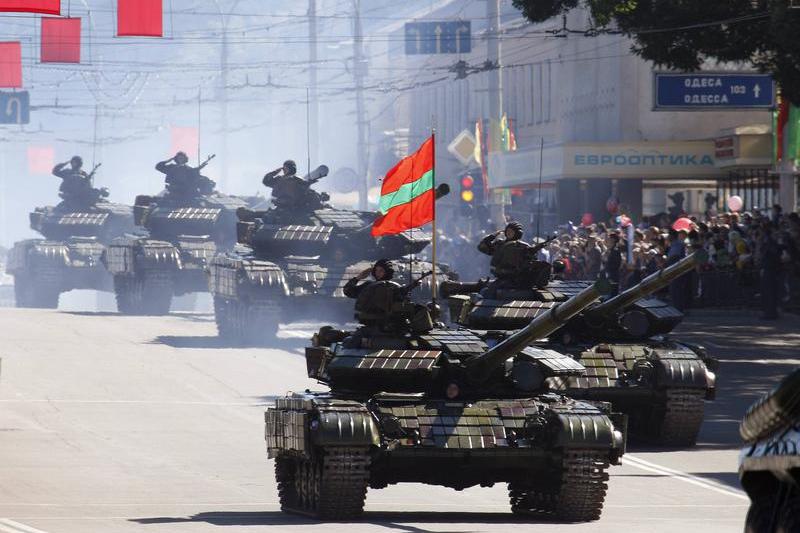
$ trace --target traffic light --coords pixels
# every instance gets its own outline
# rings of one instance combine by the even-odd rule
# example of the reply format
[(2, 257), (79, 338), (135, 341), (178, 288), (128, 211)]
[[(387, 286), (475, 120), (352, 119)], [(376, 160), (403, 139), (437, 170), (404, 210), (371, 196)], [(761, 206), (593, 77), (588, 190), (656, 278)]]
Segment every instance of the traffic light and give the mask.
[(473, 211), (473, 207), (475, 199), (475, 180), (471, 175), (467, 174), (460, 178), (460, 211), (462, 216), (467, 217), (471, 217)]

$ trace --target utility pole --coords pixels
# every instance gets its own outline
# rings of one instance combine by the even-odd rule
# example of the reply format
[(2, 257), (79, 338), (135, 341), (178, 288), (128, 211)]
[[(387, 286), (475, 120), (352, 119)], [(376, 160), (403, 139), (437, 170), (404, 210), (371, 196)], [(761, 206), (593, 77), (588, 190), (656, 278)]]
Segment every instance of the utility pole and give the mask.
[(357, 166), (359, 178), (358, 187), (358, 208), (366, 211), (368, 202), (367, 193), (367, 173), (368, 161), (366, 131), (366, 114), (364, 102), (364, 79), (365, 73), (362, 44), (363, 36), (360, 14), (361, 0), (353, 0), (354, 8), (354, 78), (356, 94), (357, 146)]
[[(309, 151), (308, 158), (311, 163), (309, 166), (318, 163), (318, 155), (317, 148), (319, 140), (318, 130), (319, 124), (318, 87), (317, 64), (318, 57), (317, 44), (317, 0), (309, 0), (308, 15), (309, 47), (309, 107), (308, 111), (309, 117)], [(310, 172), (311, 168), (307, 170)]]
[[(488, 71), (489, 125), (489, 151), (488, 174), (490, 187), (494, 187), (496, 180), (495, 169), (491, 168), (492, 153), (502, 152), (502, 145), (500, 126), (503, 107), (502, 68), (500, 33), (500, 0), (487, 0), (487, 19), (488, 23), (487, 42), (487, 58), (492, 67)], [(502, 227), (505, 223), (504, 200), (502, 192), (493, 188), (490, 191), (490, 211), (492, 222), (496, 227)]]
[(228, 178), (228, 167), (230, 163), (228, 159), (228, 129), (229, 125), (228, 120), (228, 56), (229, 48), (227, 26), (224, 15), (221, 16), (223, 21), (222, 28), (223, 36), (220, 63), (221, 74), (220, 79), (221, 121), (221, 132), (222, 136), (221, 153), (221, 189), (229, 187)]

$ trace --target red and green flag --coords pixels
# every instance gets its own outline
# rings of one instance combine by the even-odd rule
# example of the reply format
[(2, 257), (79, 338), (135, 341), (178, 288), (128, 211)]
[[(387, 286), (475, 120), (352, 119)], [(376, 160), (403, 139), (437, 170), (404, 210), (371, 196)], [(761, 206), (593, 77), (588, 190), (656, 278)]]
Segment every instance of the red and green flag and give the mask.
[(377, 236), (397, 234), (410, 229), (418, 227), (433, 221), (435, 217), (435, 191), (434, 164), (435, 158), (434, 137), (430, 136), (415, 153), (403, 159), (386, 174), (382, 184), (379, 205), (380, 217), (373, 223), (372, 236)]

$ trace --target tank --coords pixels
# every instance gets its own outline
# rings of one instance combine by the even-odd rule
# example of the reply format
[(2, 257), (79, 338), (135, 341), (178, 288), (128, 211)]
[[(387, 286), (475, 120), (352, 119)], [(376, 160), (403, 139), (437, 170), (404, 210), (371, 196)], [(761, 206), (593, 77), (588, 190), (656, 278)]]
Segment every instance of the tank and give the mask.
[(201, 176), (201, 188), (195, 195), (187, 196), (170, 194), (169, 190), (156, 196), (137, 196), (134, 207), (135, 224), (145, 229), (144, 235), (128, 235), (112, 240), (103, 258), (105, 266), (112, 275), (118, 310), (121, 314), (136, 315), (163, 315), (169, 312), (173, 297), (194, 292), (208, 292), (208, 285), (206, 271), (209, 261), (218, 253), (232, 249), (236, 242), (236, 210), (248, 207), (248, 202), (242, 198), (222, 194), (213, 189), (213, 181)]
[(65, 201), (54, 207), (40, 207), (30, 213), (30, 228), (42, 235), (44, 239), (30, 239), (15, 243), (8, 255), (7, 272), (14, 277), (16, 307), (57, 308), (61, 293), (76, 289), (88, 289), (104, 291), (113, 291), (112, 278), (103, 267), (101, 258), (108, 244), (114, 239), (134, 229), (133, 214), (131, 207), (97, 199), (79, 206)]
[[(612, 298), (596, 302), (549, 336), (548, 345), (573, 357), (587, 367), (587, 376), (566, 378), (561, 385), (563, 391), (574, 398), (611, 401), (616, 409), (629, 415), (631, 436), (650, 443), (667, 446), (691, 446), (695, 444), (704, 416), (704, 400), (714, 398), (716, 362), (708, 356), (703, 347), (673, 339), (669, 334), (684, 319), (681, 312), (653, 295), (678, 277), (692, 270), (696, 265), (705, 261), (705, 251), (699, 251), (648, 277), (637, 285)], [(531, 318), (540, 315), (592, 283), (585, 281), (547, 281), (549, 274), (537, 284), (510, 288), (497, 287), (494, 281), (462, 284), (450, 282), (443, 285), (442, 292), (447, 293), (453, 319), (460, 324), (475, 329), (489, 331), (488, 336), (503, 336), (496, 331), (512, 331)]]
[[(416, 277), (432, 269), (432, 264), (416, 257), (430, 244), (430, 237), (420, 230), (376, 239), (371, 234), (371, 227), (378, 214), (372, 212), (338, 209), (327, 204), (327, 195), (307, 188), (308, 196), (301, 209), (289, 210), (275, 206), (263, 211), (239, 210), (238, 246), (231, 252), (216, 256), (209, 264), (209, 289), (214, 297), (215, 316), (219, 336), (237, 343), (260, 344), (273, 339), (278, 329), (279, 318), (284, 323), (304, 318), (345, 320), (352, 319), (352, 304), (341, 292), (346, 282), (381, 258), (396, 259), (397, 275), (404, 278)], [(424, 280), (420, 293), (422, 299), (430, 295), (434, 281), (431, 276)], [(439, 266), (436, 279), (442, 281), (455, 278), (445, 266)], [(446, 195), (450, 189), (445, 184), (437, 189), (437, 198)], [(326, 166), (312, 174), (318, 179), (327, 173)]]
[(777, 387), (749, 408), (740, 426), (740, 433), (745, 443), (739, 457), (739, 475), (742, 486), (752, 501), (746, 519), (745, 533), (800, 532), (800, 446), (800, 368), (785, 377)]
[(551, 384), (570, 375), (582, 375), (585, 369), (574, 360), (551, 349), (528, 346), (535, 340), (554, 332), (563, 322), (596, 299), (608, 286), (598, 282), (530, 322), (526, 327), (490, 348), (481, 337), (466, 329), (450, 329), (434, 324), (428, 306), (407, 302), (393, 309), (386, 323), (404, 324), (388, 331), (378, 326), (364, 326), (352, 333), (323, 327), (306, 350), (307, 375), (330, 387), (329, 392), (290, 393), (265, 410), (265, 428), (268, 457), (273, 458), (281, 508), (284, 512), (299, 513), (325, 520), (351, 519), (362, 512), (367, 491), (402, 482), (426, 483), (457, 489), (507, 483), (512, 513), (569, 521), (598, 520), (606, 494), (609, 464), (617, 464), (624, 451), (624, 416), (611, 413), (609, 403), (582, 402), (552, 391)]

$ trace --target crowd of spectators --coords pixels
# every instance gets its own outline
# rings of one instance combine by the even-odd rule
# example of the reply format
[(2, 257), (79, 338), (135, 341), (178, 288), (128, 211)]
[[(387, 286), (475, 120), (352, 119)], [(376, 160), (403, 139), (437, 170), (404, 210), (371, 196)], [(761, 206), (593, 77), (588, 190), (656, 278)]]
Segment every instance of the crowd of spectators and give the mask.
[[(699, 249), (707, 251), (707, 259), (692, 276), (687, 276), (670, 288), (670, 296), (674, 305), (684, 309), (699, 299), (713, 306), (715, 295), (729, 297), (744, 294), (759, 295), (767, 318), (774, 317), (778, 305), (789, 300), (793, 292), (800, 290), (800, 216), (796, 213), (784, 215), (776, 205), (768, 212), (724, 213), (701, 218), (689, 217), (691, 222), (685, 230), (676, 231), (667, 217), (639, 223), (628, 229), (629, 221), (583, 225), (566, 224), (558, 229), (556, 237), (540, 254), (540, 259), (551, 262), (556, 276), (562, 279), (593, 279), (603, 275), (617, 284), (618, 290), (623, 290), (636, 284), (645, 277)], [(450, 260), (465, 280), (487, 275), (488, 265), (474, 249), (477, 243), (463, 236), (444, 239), (444, 261)], [(528, 237), (529, 242), (536, 242), (535, 238)]]

